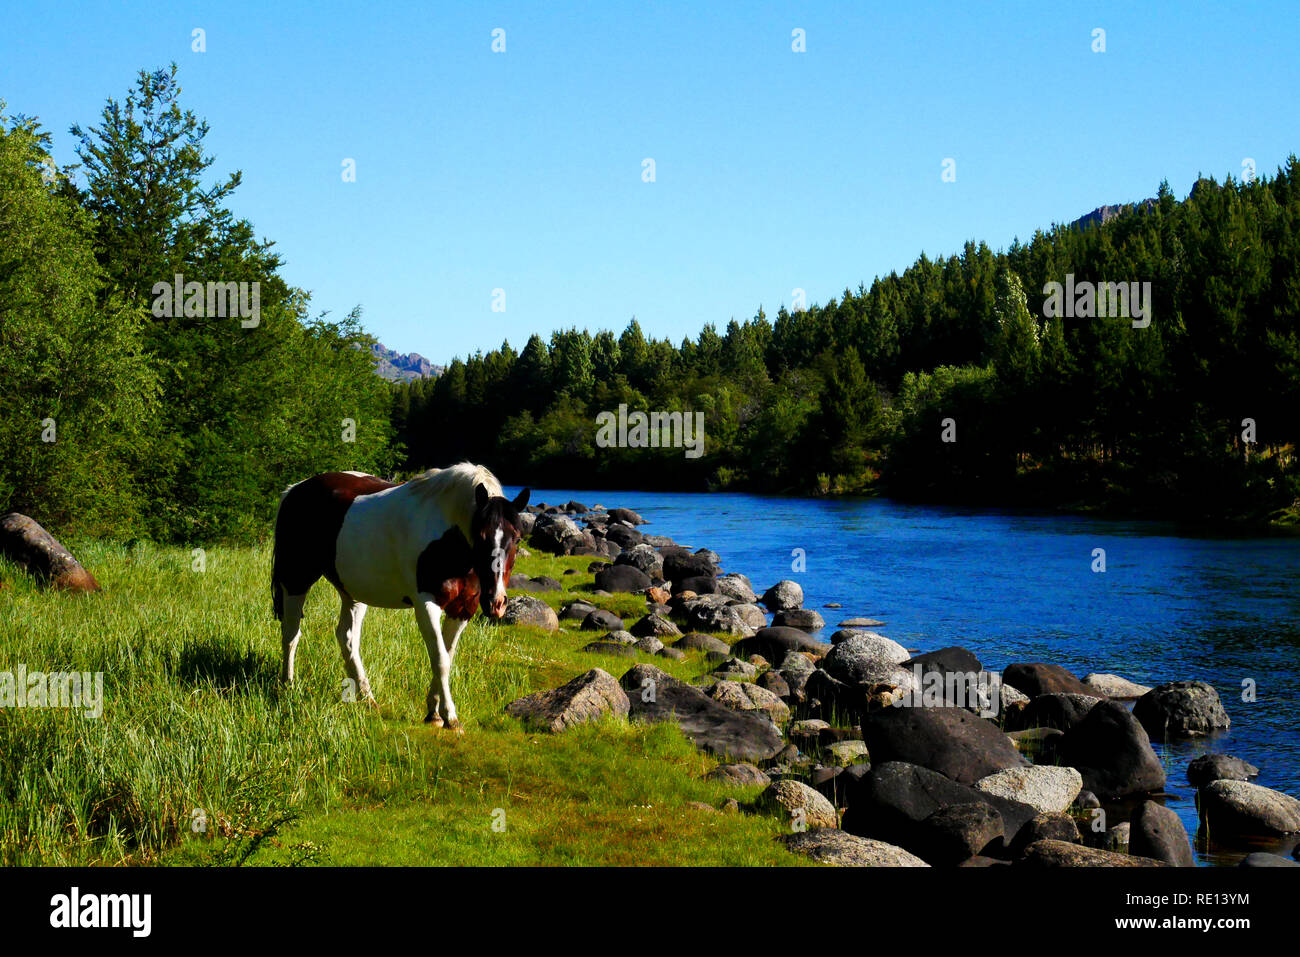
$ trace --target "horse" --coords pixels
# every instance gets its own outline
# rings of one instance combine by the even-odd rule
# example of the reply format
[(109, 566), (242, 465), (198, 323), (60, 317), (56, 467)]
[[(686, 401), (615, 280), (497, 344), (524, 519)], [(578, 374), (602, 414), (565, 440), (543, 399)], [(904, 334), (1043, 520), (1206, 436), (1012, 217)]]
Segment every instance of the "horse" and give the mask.
[[(393, 483), (358, 471), (324, 472), (290, 486), (282, 495), (275, 522), (271, 578), (274, 616), (280, 621), (283, 650), (282, 682), (292, 684), (303, 609), (309, 589), (323, 576), (335, 587), (342, 604), (336, 635), (352, 691), (369, 704), (375, 704), (360, 653), (360, 631), (367, 607), (412, 608), (429, 655), (433, 675), (426, 698), (426, 723), (458, 731), (462, 729), (450, 691), (450, 671), (461, 633), (478, 606), (488, 618), (500, 619), (505, 613), (507, 587), (520, 538), (519, 513), (527, 504), (530, 491), (526, 488), (512, 501), (505, 497), (499, 482), (487, 468), (464, 462), (445, 469), (433, 469), (403, 483)], [(445, 611), (451, 634), (449, 642), (441, 621)]]

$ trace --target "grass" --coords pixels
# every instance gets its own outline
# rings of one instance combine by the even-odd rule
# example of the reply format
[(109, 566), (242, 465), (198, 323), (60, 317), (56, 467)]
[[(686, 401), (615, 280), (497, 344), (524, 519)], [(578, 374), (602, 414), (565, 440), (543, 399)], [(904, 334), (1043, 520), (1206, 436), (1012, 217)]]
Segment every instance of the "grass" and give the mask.
[[(794, 865), (806, 863), (773, 840), (783, 828), (774, 816), (709, 812), (688, 806), (757, 795), (701, 779), (714, 760), (696, 751), (675, 726), (647, 726), (609, 719), (555, 736), (531, 732), (502, 711), (511, 699), (557, 685), (596, 665), (618, 676), (634, 661), (579, 652), (595, 635), (568, 621), (558, 634), (473, 620), (461, 640), (451, 684), (466, 731), (462, 737), (422, 724), (430, 666), (411, 611), (373, 609), (364, 622), (362, 652), (379, 708), (342, 701), (344, 672), (333, 633), (338, 601), (328, 584), (319, 582), (308, 600), (293, 689), (281, 688), (279, 627), (271, 615), (266, 548), (211, 548), (204, 572), (193, 571), (188, 549), (87, 541), (69, 543), (104, 588), (100, 595), (76, 596), (42, 590), (13, 566), (0, 562), (0, 670), (103, 672), (104, 702), (101, 718), (56, 708), (0, 708), (0, 860), (7, 864), (186, 865), (438, 864), (535, 865)], [(556, 607), (578, 596), (633, 619), (645, 609), (640, 596), (593, 597), (587, 559), (536, 555), (520, 558), (516, 571), (560, 579), (565, 592), (538, 594)], [(684, 662), (638, 656), (685, 680), (709, 669), (702, 656), (692, 651)]]

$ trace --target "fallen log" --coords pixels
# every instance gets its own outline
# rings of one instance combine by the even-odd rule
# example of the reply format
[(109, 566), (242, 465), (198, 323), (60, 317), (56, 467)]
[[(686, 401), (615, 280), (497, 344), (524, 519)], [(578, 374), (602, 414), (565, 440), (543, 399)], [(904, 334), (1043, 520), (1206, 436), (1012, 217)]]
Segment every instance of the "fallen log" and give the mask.
[(100, 586), (92, 575), (51, 535), (38, 523), (29, 517), (15, 511), (0, 516), (0, 554), (17, 563), (40, 582), (58, 589), (76, 592), (92, 592), (100, 590)]

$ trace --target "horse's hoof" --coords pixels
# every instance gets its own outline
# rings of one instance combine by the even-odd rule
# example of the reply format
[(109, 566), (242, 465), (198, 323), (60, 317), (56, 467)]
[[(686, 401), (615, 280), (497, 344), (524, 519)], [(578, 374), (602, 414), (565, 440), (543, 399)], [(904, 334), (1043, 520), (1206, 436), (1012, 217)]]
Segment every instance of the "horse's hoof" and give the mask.
[(437, 713), (429, 712), (424, 719), (424, 723), (429, 723), (438, 728), (443, 727), (444, 723), (442, 717), (436, 714)]
[(458, 734), (464, 734), (464, 729), (459, 719), (453, 719), (445, 724), (448, 730)]
[(379, 705), (376, 699), (372, 696), (368, 696), (363, 699), (363, 703), (372, 709), (378, 711), (379, 709)]

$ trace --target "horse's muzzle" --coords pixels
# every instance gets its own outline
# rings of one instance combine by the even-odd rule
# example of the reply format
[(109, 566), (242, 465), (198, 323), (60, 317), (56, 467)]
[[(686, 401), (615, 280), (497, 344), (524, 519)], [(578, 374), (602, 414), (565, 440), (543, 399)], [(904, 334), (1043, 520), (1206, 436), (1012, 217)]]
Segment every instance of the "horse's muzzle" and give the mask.
[(495, 619), (501, 619), (504, 615), (506, 608), (506, 598), (503, 596), (497, 596), (489, 603), (485, 602), (483, 608), (484, 613), (489, 617)]

